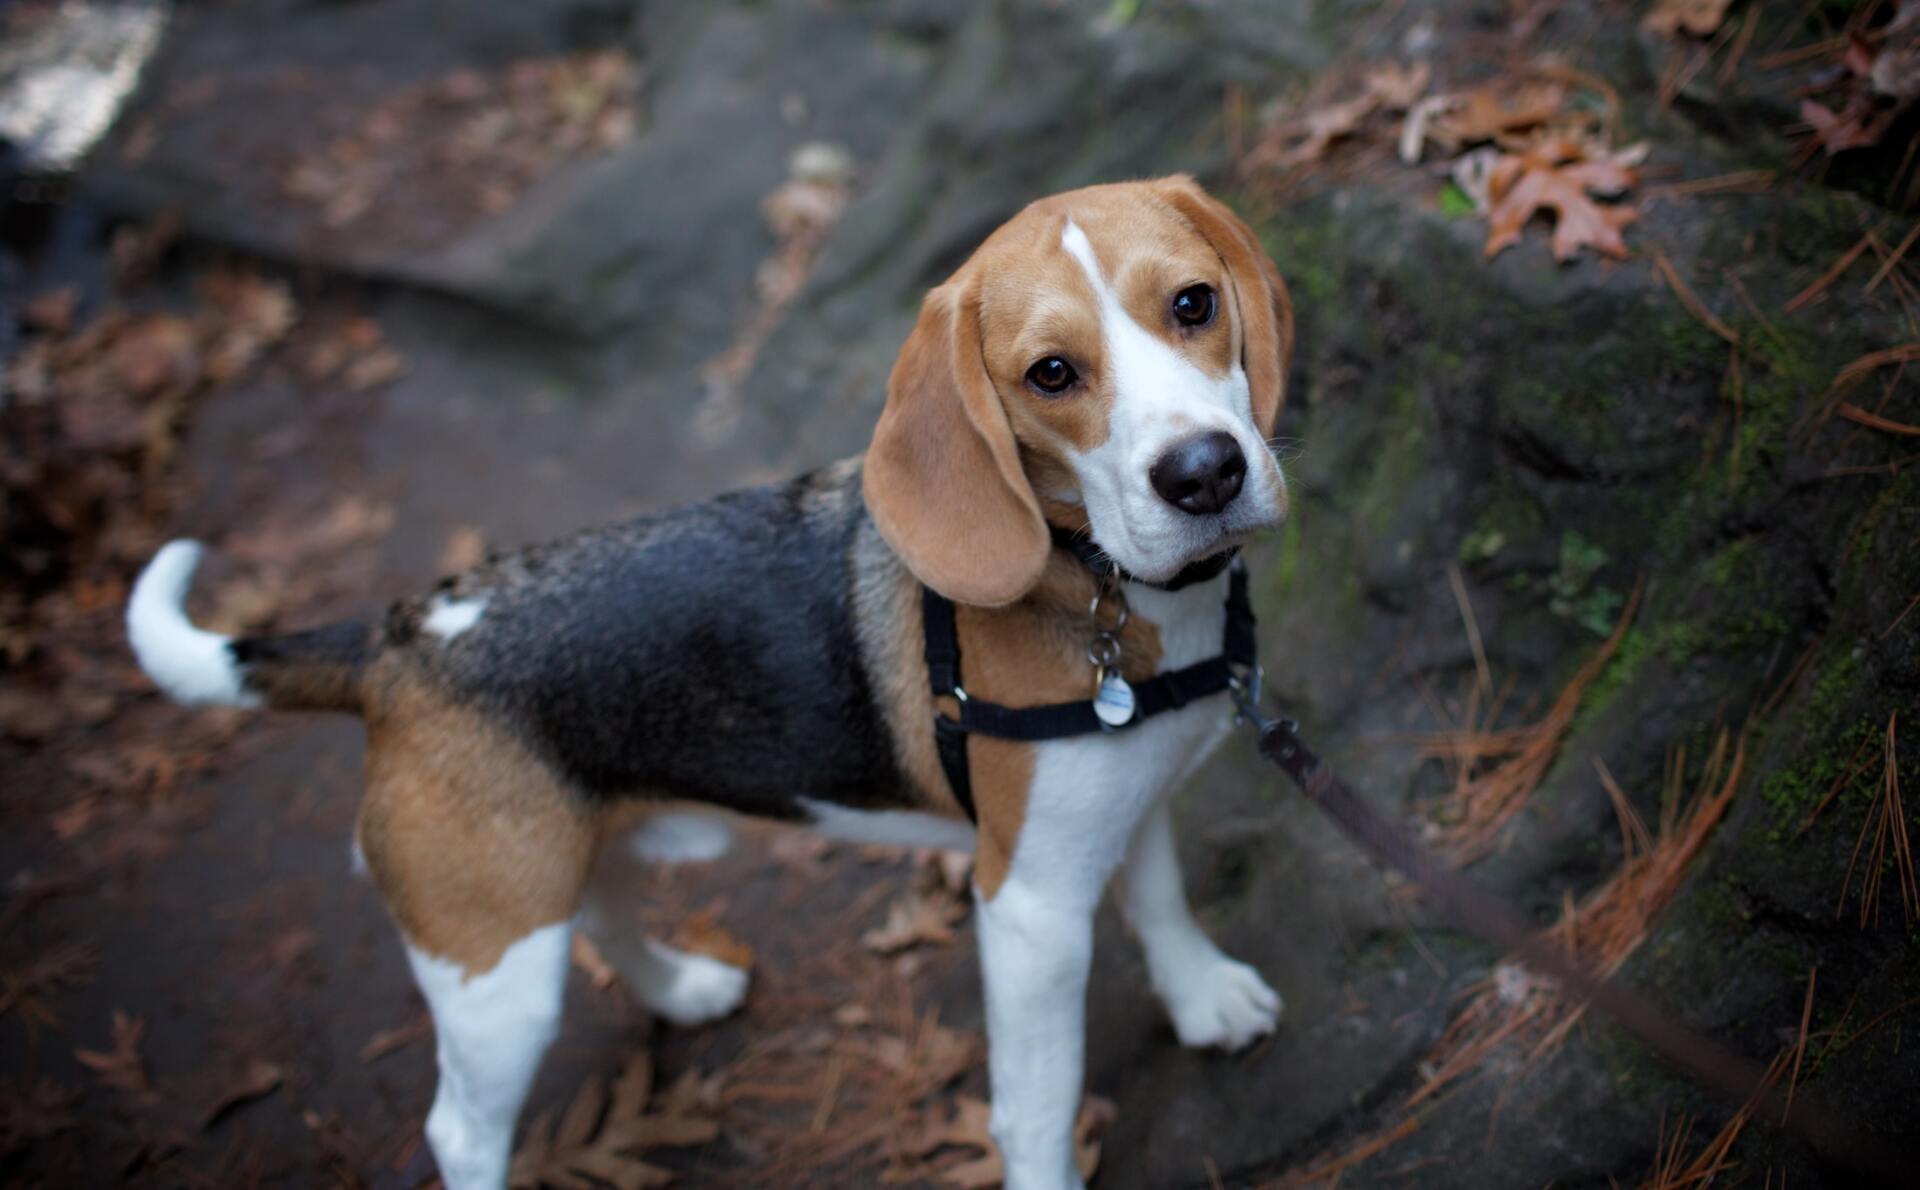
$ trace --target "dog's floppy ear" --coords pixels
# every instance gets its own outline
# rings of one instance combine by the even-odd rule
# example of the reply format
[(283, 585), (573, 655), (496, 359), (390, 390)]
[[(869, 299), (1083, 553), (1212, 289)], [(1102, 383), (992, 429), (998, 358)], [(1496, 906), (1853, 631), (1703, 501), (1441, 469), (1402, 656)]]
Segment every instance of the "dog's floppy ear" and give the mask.
[(1249, 382), (1252, 413), (1262, 435), (1270, 438), (1283, 403), (1287, 369), (1293, 343), (1293, 316), (1289, 291), (1250, 227), (1224, 205), (1207, 194), (1189, 175), (1167, 177), (1160, 184), (1160, 195), (1211, 245), (1227, 267), (1242, 330), (1241, 361)]
[(965, 279), (957, 278), (930, 292), (892, 371), (886, 400), (864, 463), (863, 482), (866, 503), (882, 535), (921, 582), (956, 602), (991, 606), (1013, 602), (1034, 587), (1046, 563), (1051, 543), (1038, 503), (1023, 470), (1011, 425), (987, 374), (982, 352), (978, 301)]

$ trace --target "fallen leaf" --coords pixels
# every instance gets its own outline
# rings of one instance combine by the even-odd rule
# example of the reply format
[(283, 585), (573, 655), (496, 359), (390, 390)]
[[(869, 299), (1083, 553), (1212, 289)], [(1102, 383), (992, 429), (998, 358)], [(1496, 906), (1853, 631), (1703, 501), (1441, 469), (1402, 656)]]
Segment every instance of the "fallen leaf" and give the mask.
[(934, 887), (942, 888), (953, 897), (964, 897), (969, 894), (973, 867), (973, 855), (967, 852), (937, 849), (925, 849), (917, 857), (922, 864), (921, 873), (932, 875)]
[(1449, 151), (1474, 143), (1493, 140), (1545, 124), (1561, 116), (1566, 90), (1557, 84), (1529, 83), (1528, 84), (1480, 87), (1456, 95), (1445, 111), (1437, 113), (1429, 120), (1429, 135)]
[(1814, 140), (1830, 158), (1843, 151), (1872, 147), (1878, 143), (1920, 95), (1920, 7), (1905, 5), (1882, 31), (1880, 45), (1859, 36), (1850, 37), (1828, 73), (1829, 85), (1838, 87), (1838, 107), (1829, 107), (1811, 98), (1802, 99), (1799, 116), (1814, 130)]
[(1642, 28), (1669, 37), (1674, 36), (1682, 29), (1696, 37), (1708, 37), (1719, 29), (1731, 4), (1731, 0), (1658, 0), (1654, 7), (1641, 22)]
[(1431, 65), (1423, 60), (1404, 66), (1385, 64), (1367, 71), (1364, 77), (1366, 91), (1377, 99), (1382, 107), (1391, 110), (1406, 110), (1412, 108), (1425, 92), (1431, 78)]
[(28, 1085), (11, 1084), (0, 1090), (0, 1156), (10, 1156), (45, 1138), (71, 1129), (78, 1121), (72, 1110), (78, 1098), (76, 1093), (46, 1078), (41, 1078)]
[(24, 743), (37, 743), (55, 734), (65, 723), (65, 717), (56, 703), (42, 692), (9, 684), (0, 687), (0, 732)]
[(79, 985), (91, 976), (99, 957), (97, 949), (85, 942), (67, 942), (54, 945), (18, 967), (0, 972), (0, 1015), (16, 1010), (29, 1025), (57, 1025), (59, 1017), (41, 999), (45, 994)]
[(1900, 113), (1898, 108), (1876, 104), (1868, 95), (1856, 94), (1846, 106), (1837, 111), (1826, 107), (1812, 99), (1803, 99), (1800, 108), (1800, 117), (1813, 128), (1815, 139), (1829, 158), (1848, 149), (1869, 148), (1877, 144)]
[(604, 991), (618, 982), (618, 974), (604, 957), (596, 945), (584, 933), (576, 931), (572, 936), (570, 957), (573, 965), (585, 974), (596, 989)]
[(725, 929), (718, 921), (719, 914), (724, 907), (724, 901), (715, 901), (684, 919), (669, 939), (669, 944), (684, 951), (704, 955), (745, 970), (752, 970), (754, 956), (752, 948)]
[(1491, 146), (1483, 146), (1463, 154), (1452, 162), (1449, 168), (1451, 179), (1469, 199), (1477, 213), (1485, 215), (1492, 205), (1491, 180), (1494, 167), (1503, 157), (1501, 151)]
[(893, 954), (921, 944), (945, 945), (953, 940), (952, 926), (965, 916), (965, 906), (943, 891), (930, 894), (913, 890), (891, 904), (885, 923), (863, 934), (861, 941), (868, 950), (881, 954)]
[[(991, 1108), (985, 1101), (971, 1096), (959, 1096), (947, 1116), (932, 1120), (902, 1143), (903, 1154), (923, 1159), (935, 1156), (944, 1148), (977, 1150), (974, 1156), (916, 1171), (953, 1190), (984, 1190), (1004, 1184), (1004, 1166), (990, 1133)], [(1101, 1138), (1118, 1116), (1113, 1102), (1092, 1095), (1083, 1101), (1074, 1126), (1074, 1159), (1082, 1180), (1090, 1180), (1098, 1168), (1101, 1152)]]
[(1637, 182), (1638, 174), (1630, 162), (1637, 160), (1638, 147), (1617, 154), (1598, 149), (1571, 137), (1550, 137), (1518, 154), (1505, 155), (1495, 162), (1489, 176), (1489, 235), (1484, 252), (1489, 259), (1519, 239), (1527, 222), (1538, 212), (1549, 211), (1556, 217), (1551, 249), (1558, 261), (1570, 260), (1583, 246), (1616, 258), (1628, 255), (1621, 231), (1640, 216), (1627, 204), (1602, 205), (1592, 195), (1619, 196)]
[(78, 288), (68, 284), (40, 294), (26, 304), (20, 311), (20, 321), (29, 329), (51, 334), (64, 334), (72, 327), (79, 299)]
[(708, 1143), (718, 1135), (718, 1122), (708, 1114), (697, 1114), (698, 1082), (684, 1079), (653, 1105), (651, 1056), (642, 1049), (630, 1059), (609, 1090), (603, 1080), (593, 1077), (583, 1086), (556, 1122), (552, 1112), (543, 1113), (530, 1124), (522, 1146), (515, 1154), (507, 1181), (514, 1190), (536, 1190), (540, 1187), (585, 1190), (601, 1182), (628, 1189), (663, 1186), (673, 1181), (673, 1174), (642, 1159), (644, 1149), (687, 1147)]
[(143, 224), (126, 224), (115, 230), (110, 241), (108, 254), (113, 270), (115, 287), (123, 291), (135, 288), (150, 278), (178, 240), (184, 227), (184, 219), (177, 212), (166, 212)]
[(145, 1030), (145, 1021), (115, 1008), (112, 1015), (110, 1048), (103, 1050), (75, 1049), (75, 1059), (90, 1070), (101, 1084), (143, 1097), (151, 1094), (152, 1088), (140, 1050)]
[(286, 586), (281, 576), (268, 572), (257, 572), (237, 576), (219, 586), (214, 594), (212, 606), (203, 620), (213, 630), (233, 635), (256, 631), (269, 625), (282, 610), (285, 604)]
[(1278, 145), (1267, 154), (1271, 164), (1284, 168), (1314, 163), (1323, 159), (1337, 141), (1353, 135), (1365, 119), (1380, 106), (1379, 98), (1370, 91), (1351, 99), (1323, 105), (1308, 112), (1277, 130)]
[(457, 574), (477, 567), (487, 559), (487, 548), (485, 535), (479, 528), (469, 525), (456, 526), (449, 536), (440, 553), (437, 565), (439, 572), (444, 575)]
[(1421, 159), (1428, 136), (1428, 126), (1433, 119), (1451, 108), (1457, 101), (1457, 97), (1449, 95), (1433, 95), (1421, 99), (1409, 109), (1403, 122), (1397, 145), (1398, 156), (1404, 164), (1417, 164)]
[(405, 359), (395, 348), (382, 346), (352, 361), (342, 373), (342, 380), (352, 392), (363, 392), (391, 383), (404, 375), (407, 369)]
[(241, 1105), (268, 1095), (280, 1086), (284, 1078), (284, 1070), (276, 1064), (262, 1059), (254, 1059), (240, 1072), (231, 1085), (221, 1092), (200, 1118), (202, 1130), (210, 1128), (229, 1112)]
[(358, 1055), (361, 1062), (369, 1064), (421, 1040), (431, 1037), (433, 1033), (433, 1024), (430, 1014), (423, 1011), (404, 1024), (375, 1033), (362, 1048)]

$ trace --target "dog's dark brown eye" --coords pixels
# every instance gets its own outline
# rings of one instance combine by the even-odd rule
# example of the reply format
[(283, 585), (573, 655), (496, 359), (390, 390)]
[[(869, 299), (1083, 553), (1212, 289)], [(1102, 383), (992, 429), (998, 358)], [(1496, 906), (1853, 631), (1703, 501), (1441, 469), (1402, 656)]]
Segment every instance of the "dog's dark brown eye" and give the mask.
[(1173, 300), (1173, 313), (1178, 322), (1189, 327), (1204, 326), (1213, 319), (1216, 309), (1216, 298), (1212, 287), (1200, 283), (1180, 291)]
[(1049, 356), (1033, 364), (1026, 374), (1027, 381), (1044, 394), (1054, 395), (1064, 392), (1077, 378), (1077, 372), (1061, 357)]

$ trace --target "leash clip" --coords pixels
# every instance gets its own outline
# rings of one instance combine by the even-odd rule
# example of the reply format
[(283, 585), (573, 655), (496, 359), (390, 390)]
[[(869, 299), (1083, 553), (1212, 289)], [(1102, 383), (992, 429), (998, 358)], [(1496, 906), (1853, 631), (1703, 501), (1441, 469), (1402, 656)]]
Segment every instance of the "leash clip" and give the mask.
[(1257, 731), (1262, 730), (1271, 722), (1260, 711), (1264, 682), (1264, 667), (1256, 664), (1250, 667), (1239, 667), (1239, 671), (1231, 674), (1228, 684), (1230, 696), (1235, 707), (1234, 724), (1252, 724)]

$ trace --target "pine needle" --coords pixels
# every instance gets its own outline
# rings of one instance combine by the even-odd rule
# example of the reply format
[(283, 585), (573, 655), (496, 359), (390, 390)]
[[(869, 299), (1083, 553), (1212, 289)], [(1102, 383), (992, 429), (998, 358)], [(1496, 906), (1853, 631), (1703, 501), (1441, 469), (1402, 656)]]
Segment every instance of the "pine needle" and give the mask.
[(1741, 341), (1739, 334), (1711, 311), (1682, 277), (1664, 253), (1657, 248), (1651, 250), (1654, 266), (1672, 290), (1685, 309), (1711, 331), (1731, 344), (1739, 345)]
[(1637, 581), (1610, 636), (1569, 681), (1541, 721), (1525, 727), (1498, 730), (1445, 733), (1421, 738), (1418, 745), (1423, 755), (1475, 759), (1507, 758), (1497, 767), (1457, 788), (1446, 800), (1454, 819), (1440, 830), (1441, 845), (1461, 864), (1487, 855), (1504, 827), (1519, 813), (1552, 766), (1586, 692), (1612, 659), (1632, 622), (1646, 584)]
[(1865, 252), (1875, 237), (1871, 232), (1859, 240), (1817, 279), (1787, 302), (1783, 308), (1786, 313), (1794, 312), (1815, 300), (1835, 281)]
[[(1859, 924), (1863, 928), (1878, 921), (1884, 877), (1890, 862), (1893, 869), (1904, 920), (1910, 922), (1920, 914), (1920, 874), (1916, 870), (1900, 789), (1897, 741), (1897, 712), (1890, 714), (1883, 740), (1883, 770), (1876, 795), (1861, 826), (1836, 908), (1836, 919), (1842, 914), (1864, 848), (1868, 858), (1862, 878)], [(1871, 848), (1866, 848), (1869, 835), (1873, 840)]]
[(1920, 235), (1920, 220), (1915, 225), (1884, 260), (1880, 268), (1867, 283), (1863, 291), (1864, 294), (1871, 294), (1881, 281), (1887, 278), (1899, 264), (1906, 253)]
[[(1568, 903), (1548, 933), (1578, 964), (1609, 978), (1647, 938), (1654, 923), (1679, 890), (1702, 848), (1725, 814), (1744, 774), (1746, 738), (1722, 732), (1704, 765), (1691, 802), (1682, 810), (1686, 754), (1678, 749), (1669, 759), (1658, 826), (1650, 829), (1603, 765), (1596, 766), (1619, 820), (1625, 854), (1619, 869), (1577, 903)], [(1586, 1002), (1569, 1000), (1555, 983), (1532, 976), (1515, 964), (1504, 963), (1476, 989), (1473, 998), (1425, 1057), (1426, 1081), (1406, 1101), (1413, 1108), (1477, 1069), (1501, 1044), (1511, 1038), (1532, 1037), (1522, 1070), (1556, 1050), (1584, 1015)]]

